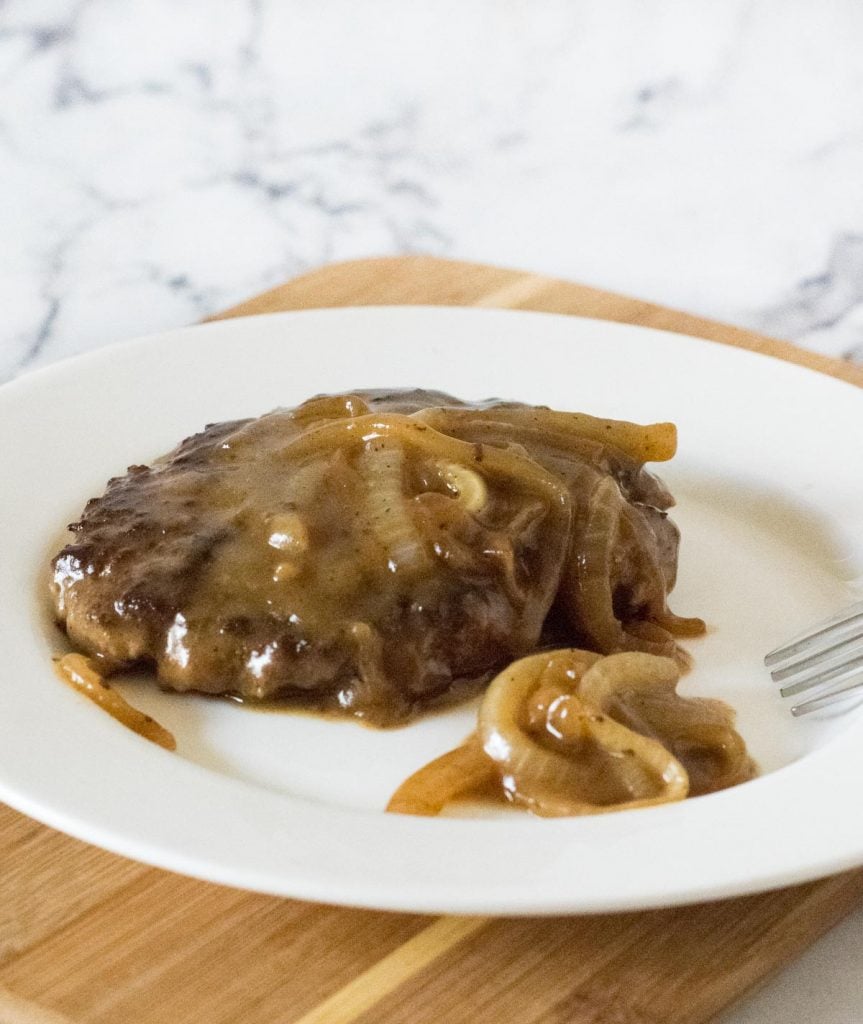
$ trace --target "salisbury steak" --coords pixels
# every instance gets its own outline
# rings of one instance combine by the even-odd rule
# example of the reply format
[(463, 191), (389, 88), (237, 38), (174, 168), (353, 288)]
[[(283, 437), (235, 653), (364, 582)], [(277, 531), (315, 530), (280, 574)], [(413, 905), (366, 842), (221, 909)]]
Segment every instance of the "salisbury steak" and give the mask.
[[(72, 529), (77, 537), (54, 558), (52, 588), (56, 611), (74, 645), (97, 658), (107, 671), (142, 660), (154, 664), (159, 681), (172, 689), (234, 694), (258, 700), (294, 694), (383, 723), (397, 720), (463, 681), (481, 681), (497, 666), (531, 648), (556, 591), (571, 514), (563, 487), (552, 483), (524, 457), (456, 441), (402, 415), (371, 415), (360, 398), (311, 402), (295, 411), (278, 411), (255, 420), (212, 425), (151, 466), (137, 466), (109, 482), (104, 496), (91, 500)], [(456, 477), (478, 488), (475, 515), (460, 498)], [(482, 460), (482, 476), (470, 469)]]
[[(53, 559), (51, 587), (56, 613), (74, 645), (97, 659), (106, 673), (140, 661), (153, 665), (160, 684), (176, 690), (234, 694), (253, 701), (288, 697), (389, 725), (431, 703), (483, 683), (494, 670), (534, 649), (558, 592), (575, 637), (621, 648), (655, 646), (658, 625), (647, 642), (626, 625), (638, 619), (671, 620), (664, 604), (676, 563), (676, 533), (663, 512), (671, 498), (637, 461), (617, 448), (568, 433), (559, 413), (544, 435), (511, 404), (470, 408), (436, 393), (362, 393), (313, 399), (294, 410), (278, 410), (256, 419), (211, 425), (150, 466), (135, 466), (108, 483), (105, 495), (91, 500), (71, 529), (76, 537)], [(598, 493), (603, 516), (615, 513), (602, 566), (591, 568), (579, 538), (590, 539)], [(607, 604), (585, 616), (581, 609), (593, 589), (578, 582), (583, 572), (601, 574)]]

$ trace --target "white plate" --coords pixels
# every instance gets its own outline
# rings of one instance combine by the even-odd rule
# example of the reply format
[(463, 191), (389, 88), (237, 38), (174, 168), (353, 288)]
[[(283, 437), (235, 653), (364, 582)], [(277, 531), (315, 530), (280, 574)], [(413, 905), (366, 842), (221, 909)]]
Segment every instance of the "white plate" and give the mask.
[[(650, 907), (725, 896), (796, 882), (863, 863), (859, 793), (863, 770), (863, 718), (856, 710), (793, 722), (759, 661), (765, 651), (853, 598), (863, 567), (863, 394), (848, 385), (779, 361), (706, 342), (624, 325), (540, 314), (435, 308), (368, 308), (291, 313), (223, 322), (166, 333), (49, 367), (0, 389), (2, 532), (0, 536), (0, 641), (4, 655), (0, 702), (0, 799), (51, 825), (127, 856), (210, 880), (299, 898), (410, 911), (493, 913), (591, 912)], [(408, 384), (444, 389), (466, 398), (500, 396), (635, 420), (673, 419), (680, 427), (680, 454), (662, 472), (677, 497), (683, 547), (675, 609), (707, 618), (712, 632), (690, 646), (697, 660), (685, 691), (722, 696), (739, 710), (739, 727), (763, 769), (762, 777), (736, 789), (666, 807), (570, 820), (542, 820), (512, 813), (498, 820), (417, 819), (380, 813), (389, 795), (412, 770), (460, 741), (472, 726), (473, 708), (462, 708), (389, 733), (303, 715), (254, 713), (219, 701), (171, 696), (130, 682), (134, 700), (175, 732), (179, 751), (171, 755), (132, 734), (54, 678), (49, 659), (59, 638), (46, 613), (44, 578), (61, 529), (110, 476), (166, 450), (208, 422), (262, 413), (321, 391)]]

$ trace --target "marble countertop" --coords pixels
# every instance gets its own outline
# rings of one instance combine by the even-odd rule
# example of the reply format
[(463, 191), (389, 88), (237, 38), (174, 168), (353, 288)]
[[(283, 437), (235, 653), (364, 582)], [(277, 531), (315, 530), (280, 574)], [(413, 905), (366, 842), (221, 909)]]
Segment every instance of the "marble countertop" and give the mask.
[(194, 320), (316, 265), (358, 256), (424, 252), (537, 270), (624, 292), (790, 339), (831, 354), (863, 359), (863, 7), (854, 0), (827, 3), (684, 0), (643, 5), (623, 0), (601, 5), (569, 0), (450, 0), (437, 4), (376, 0), (376, 18), (351, 0), (186, 0), (7, 0), (0, 4), (0, 288), (0, 379), (85, 349)]
[[(374, 5), (341, 0), (0, 0), (0, 380), (110, 342), (191, 322), (316, 265), (352, 257), (420, 252), (529, 269), (623, 292), (785, 338), (826, 353), (863, 361), (863, 8), (857, 0), (725, 0), (610, 1), (562, 0), (376, 0)], [(805, 1020), (843, 1024), (862, 1019), (863, 911), (846, 922), (764, 990), (723, 1017), (724, 1024)]]

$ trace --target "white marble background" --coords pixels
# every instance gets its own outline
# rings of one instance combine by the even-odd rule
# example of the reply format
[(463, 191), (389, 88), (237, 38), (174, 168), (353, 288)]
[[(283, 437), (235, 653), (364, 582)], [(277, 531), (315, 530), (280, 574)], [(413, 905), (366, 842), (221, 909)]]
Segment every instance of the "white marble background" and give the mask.
[[(315, 265), (358, 256), (421, 252), (486, 261), (578, 279), (782, 336), (822, 351), (863, 360), (863, 4), (856, 0), (437, 0), (0, 0), (0, 379), (118, 339), (190, 322)], [(755, 997), (723, 1018), (726, 1024), (858, 1024), (863, 1018), (863, 912), (850, 920)]]
[(0, 378), (117, 339), (192, 321), (312, 266), (371, 253), (423, 252), (495, 262), (578, 279), (762, 330), (831, 353), (863, 358), (863, 5), (857, 0), (653, 0), (523, 0), (0, 0)]

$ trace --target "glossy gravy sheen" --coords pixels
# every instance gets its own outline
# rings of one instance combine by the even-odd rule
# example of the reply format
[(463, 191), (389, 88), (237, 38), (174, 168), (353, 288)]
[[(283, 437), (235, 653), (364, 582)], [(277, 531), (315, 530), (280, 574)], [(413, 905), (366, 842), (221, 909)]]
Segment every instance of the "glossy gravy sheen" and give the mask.
[(673, 450), (673, 428), (666, 424), (647, 427), (508, 403), (466, 404), (433, 392), (363, 392), (313, 399), (292, 410), (276, 410), (257, 419), (211, 425), (150, 466), (133, 466), (89, 503), (73, 529), (76, 538), (53, 559), (51, 585), (56, 615), (78, 650), (97, 657), (107, 673), (139, 662), (152, 665), (162, 687), (235, 696), (247, 702), (282, 699), (384, 725), (398, 724), (426, 709), (480, 690), (504, 664), (536, 648), (553, 605), (570, 636), (605, 649), (676, 650), (672, 634), (699, 620), (680, 620), (667, 611), (666, 596), (676, 573), (677, 532), (664, 513), (671, 496), (641, 465), (645, 457), (667, 458)]

